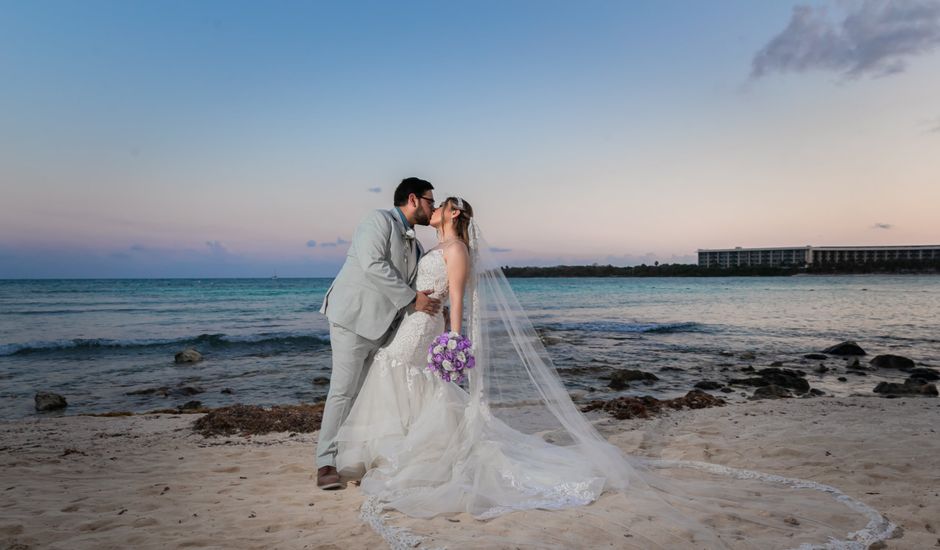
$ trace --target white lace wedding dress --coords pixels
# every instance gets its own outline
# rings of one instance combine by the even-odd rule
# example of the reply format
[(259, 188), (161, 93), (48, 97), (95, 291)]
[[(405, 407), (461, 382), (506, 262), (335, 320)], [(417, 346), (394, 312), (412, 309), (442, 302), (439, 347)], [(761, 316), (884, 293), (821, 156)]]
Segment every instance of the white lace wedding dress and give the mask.
[[(427, 367), (428, 346), (444, 329), (444, 316), (407, 311), (393, 338), (377, 352), (353, 406), (337, 435), (337, 467), (343, 477), (361, 478), (362, 518), (394, 548), (412, 547), (423, 543), (450, 544), (464, 548), (580, 546), (598, 532), (615, 532), (608, 541), (621, 548), (816, 548), (861, 549), (892, 534), (895, 526), (869, 507), (828, 485), (706, 463), (658, 460), (628, 456), (606, 441), (574, 405), (495, 260), (479, 257), (488, 250), (485, 244), (475, 247), (477, 263), (468, 290), (468, 329), (478, 361), (469, 378), (469, 391), (435, 376)], [(448, 279), (442, 249), (432, 249), (419, 260), (416, 285), (444, 302), (448, 296)], [(519, 510), (556, 510), (491, 524), (420, 519), (464, 513), (483, 521)], [(514, 540), (520, 520), (539, 534)], [(394, 510), (403, 513), (391, 519), (386, 512)]]
[[(588, 472), (569, 449), (548, 443), (542, 438), (517, 431), (489, 416), (485, 422), (468, 423), (469, 394), (457, 384), (441, 380), (426, 367), (429, 342), (444, 331), (444, 316), (408, 311), (391, 341), (377, 352), (356, 401), (338, 433), (337, 468), (343, 476), (357, 477), (364, 474), (360, 485), (364, 494), (376, 496), (384, 505), (416, 518), (467, 512), (483, 520), (509, 511), (538, 508), (553, 509), (584, 505), (596, 499), (604, 489), (604, 479)], [(443, 301), (448, 298), (448, 280), (442, 249), (432, 249), (419, 261), (416, 288), (433, 290), (432, 296)]]

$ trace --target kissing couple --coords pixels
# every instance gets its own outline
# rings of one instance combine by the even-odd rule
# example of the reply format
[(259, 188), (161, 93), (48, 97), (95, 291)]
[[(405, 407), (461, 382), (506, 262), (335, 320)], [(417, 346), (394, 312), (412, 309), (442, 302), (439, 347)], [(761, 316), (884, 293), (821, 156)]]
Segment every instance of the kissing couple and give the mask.
[[(407, 528), (388, 524), (391, 512), (406, 520), (468, 514), (477, 520), (489, 520), (515, 511), (550, 510), (544, 514), (566, 514), (588, 505), (616, 526), (618, 548), (777, 548), (794, 546), (805, 540), (828, 542), (851, 531), (849, 540), (881, 540), (894, 527), (875, 512), (859, 514), (864, 505), (825, 485), (705, 463), (659, 460), (629, 456), (602, 437), (594, 425), (575, 404), (485, 240), (467, 199), (454, 195), (436, 203), (432, 183), (413, 177), (402, 180), (394, 192), (394, 208), (369, 212), (356, 228), (344, 265), (327, 292), (320, 311), (329, 319), (333, 370), (316, 451), (318, 487), (328, 490), (343, 488), (344, 481), (358, 479), (365, 498), (360, 515), (393, 547), (411, 547), (431, 539), (472, 548), (517, 545), (506, 531), (480, 532), (467, 523), (417, 523), (422, 536)], [(459, 338), (470, 360), (459, 378), (434, 370), (440, 343)], [(546, 546), (558, 546), (563, 534), (550, 535), (552, 528), (576, 532), (571, 516), (561, 515), (545, 523)], [(438, 243), (425, 252), (413, 231), (416, 225), (429, 225), (436, 230)]]

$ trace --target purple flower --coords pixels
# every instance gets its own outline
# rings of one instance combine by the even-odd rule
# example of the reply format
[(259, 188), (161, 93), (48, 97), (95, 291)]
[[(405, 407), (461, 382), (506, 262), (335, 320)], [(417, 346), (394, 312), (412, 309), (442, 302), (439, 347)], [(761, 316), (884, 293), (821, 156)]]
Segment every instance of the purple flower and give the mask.
[[(466, 380), (465, 370), (475, 367), (475, 359), (471, 352), (471, 341), (463, 335), (446, 333), (435, 338), (429, 347), (428, 358), (428, 369), (437, 374), (443, 381), (460, 383)], [(440, 353), (435, 353), (436, 348)]]

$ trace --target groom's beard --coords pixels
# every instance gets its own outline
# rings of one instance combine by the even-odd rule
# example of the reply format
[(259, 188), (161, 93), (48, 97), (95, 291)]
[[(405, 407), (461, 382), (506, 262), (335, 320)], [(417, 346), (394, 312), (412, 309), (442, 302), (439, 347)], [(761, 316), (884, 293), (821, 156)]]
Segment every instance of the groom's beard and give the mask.
[(430, 221), (430, 217), (426, 215), (423, 211), (420, 210), (415, 212), (415, 225), (429, 226)]

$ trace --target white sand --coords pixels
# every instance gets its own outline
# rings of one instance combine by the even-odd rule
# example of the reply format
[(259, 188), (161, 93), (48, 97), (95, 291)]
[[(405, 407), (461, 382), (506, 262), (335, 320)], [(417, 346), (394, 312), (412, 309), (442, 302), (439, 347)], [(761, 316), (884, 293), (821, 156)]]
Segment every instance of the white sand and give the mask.
[[(382, 548), (383, 540), (357, 518), (362, 495), (354, 484), (341, 491), (326, 492), (316, 489), (313, 455), (317, 434), (205, 439), (188, 428), (198, 415), (151, 415), (119, 418), (65, 417), (0, 423), (0, 549), (13, 548)], [(833, 486), (877, 509), (901, 527), (900, 537), (887, 541), (886, 548), (926, 549), (940, 546), (940, 399), (855, 398), (768, 401), (678, 413), (648, 421), (607, 421), (601, 426), (613, 442), (632, 453), (671, 459), (697, 460), (815, 480)], [(622, 535), (586, 520), (589, 528), (573, 529), (569, 539), (539, 540), (546, 523), (558, 519), (550, 512), (517, 513), (473, 526), (481, 530), (513, 530), (515, 536), (536, 546), (619, 547)], [(602, 500), (574, 516), (589, 517)], [(68, 448), (80, 451), (62, 456)]]

